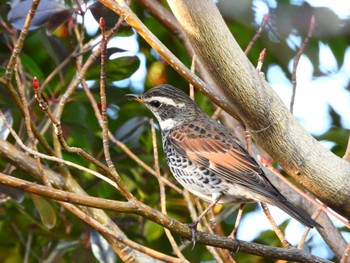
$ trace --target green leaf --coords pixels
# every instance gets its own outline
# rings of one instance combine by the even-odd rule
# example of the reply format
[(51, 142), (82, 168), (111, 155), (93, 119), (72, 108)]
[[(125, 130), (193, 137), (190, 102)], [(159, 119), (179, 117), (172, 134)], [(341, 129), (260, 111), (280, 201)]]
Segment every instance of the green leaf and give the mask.
[[(124, 56), (126, 57), (122, 57), (112, 60), (108, 60), (106, 67), (106, 82), (109, 83), (115, 81), (121, 80), (129, 77), (137, 70), (140, 64), (140, 60), (135, 56)], [(86, 80), (99, 80), (100, 78), (100, 66), (96, 66), (89, 70), (85, 76)]]
[(32, 199), (41, 218), (42, 222), (48, 229), (52, 229), (56, 224), (57, 219), (55, 211), (51, 204), (45, 199), (36, 195), (32, 194)]
[(162, 235), (164, 231), (164, 228), (161, 226), (151, 221), (147, 221), (145, 224), (144, 229), (144, 234), (145, 238), (149, 241), (153, 241), (159, 239)]
[(21, 56), (23, 67), (28, 70), (31, 76), (36, 76), (39, 80), (41, 79), (45, 79), (45, 76), (42, 71), (38, 65), (35, 60), (32, 59), (32, 57), (24, 53), (22, 53)]

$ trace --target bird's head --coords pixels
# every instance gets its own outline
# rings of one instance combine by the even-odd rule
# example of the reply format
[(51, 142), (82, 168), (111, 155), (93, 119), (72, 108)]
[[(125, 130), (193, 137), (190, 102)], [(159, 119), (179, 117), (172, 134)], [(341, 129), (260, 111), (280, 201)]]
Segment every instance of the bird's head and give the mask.
[(170, 85), (160, 85), (149, 90), (145, 93), (141, 95), (130, 94), (126, 95), (128, 98), (133, 99), (142, 103), (148, 108), (150, 109), (157, 119), (160, 125), (162, 130), (168, 130), (178, 126), (185, 122), (190, 121), (195, 118), (199, 109), (196, 105), (188, 95), (182, 91)]

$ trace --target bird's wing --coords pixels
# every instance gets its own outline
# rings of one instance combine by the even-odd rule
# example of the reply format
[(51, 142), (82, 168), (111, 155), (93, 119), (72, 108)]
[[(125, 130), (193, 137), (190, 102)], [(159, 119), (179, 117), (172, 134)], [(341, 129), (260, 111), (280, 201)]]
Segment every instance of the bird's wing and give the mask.
[(258, 164), (238, 142), (229, 138), (222, 132), (214, 130), (205, 134), (204, 130), (192, 124), (182, 127), (182, 130), (175, 130), (171, 132), (169, 138), (178, 153), (185, 156), (193, 163), (199, 166), (203, 166), (217, 174), (221, 178), (230, 183), (237, 184), (247, 188), (251, 191), (269, 198), (274, 198), (282, 196), (276, 188), (271, 183), (259, 166)]

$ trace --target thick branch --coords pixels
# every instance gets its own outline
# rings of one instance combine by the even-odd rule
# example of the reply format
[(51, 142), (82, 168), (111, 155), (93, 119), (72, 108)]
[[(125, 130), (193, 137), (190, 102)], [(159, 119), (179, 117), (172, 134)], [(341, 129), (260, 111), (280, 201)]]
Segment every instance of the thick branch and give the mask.
[(239, 115), (249, 128), (256, 142), (268, 152), (286, 171), (311, 192), (330, 207), (348, 219), (350, 218), (350, 207), (347, 202), (350, 198), (350, 164), (327, 150), (305, 131), (290, 113), (279, 97), (271, 88), (265, 80), (261, 78), (247, 58), (231, 34), (212, 0), (168, 0), (169, 5), (186, 33), (197, 55), (206, 67), (207, 71), (218, 84), (224, 94), (235, 107)]

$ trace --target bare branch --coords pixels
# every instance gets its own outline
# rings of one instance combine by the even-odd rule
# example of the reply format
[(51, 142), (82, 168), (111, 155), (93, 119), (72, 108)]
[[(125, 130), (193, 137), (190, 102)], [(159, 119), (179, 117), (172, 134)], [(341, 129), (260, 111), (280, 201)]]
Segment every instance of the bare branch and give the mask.
[(290, 105), (290, 110), (292, 114), (293, 112), (294, 103), (296, 92), (296, 88), (297, 84), (296, 77), (296, 73), (299, 61), (301, 56), (305, 50), (307, 46), (309, 41), (312, 36), (315, 25), (315, 17), (313, 14), (310, 21), (308, 33), (296, 55), (295, 59), (294, 59), (292, 75), (292, 95)]

